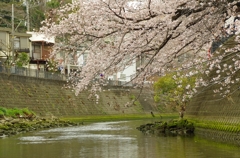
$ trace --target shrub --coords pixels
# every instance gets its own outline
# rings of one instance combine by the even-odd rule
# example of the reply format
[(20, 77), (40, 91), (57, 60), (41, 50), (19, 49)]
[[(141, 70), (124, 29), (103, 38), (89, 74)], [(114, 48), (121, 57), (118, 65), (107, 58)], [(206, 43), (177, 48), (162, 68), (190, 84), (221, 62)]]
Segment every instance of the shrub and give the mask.
[(164, 76), (160, 77), (157, 82), (154, 83), (154, 90), (155, 94), (154, 97), (154, 101), (158, 103), (161, 103), (161, 105), (166, 105), (170, 107), (172, 109), (180, 108), (186, 105), (186, 104), (190, 99), (190, 95), (188, 95), (188, 92), (192, 92), (192, 90), (195, 86), (195, 84), (196, 76), (188, 77), (187, 77), (182, 74), (177, 75), (177, 73), (169, 73)]
[(6, 115), (7, 116), (12, 117), (16, 117), (16, 116), (21, 114), (21, 110), (16, 108), (12, 108), (14, 109), (8, 109)]
[(15, 117), (19, 116), (20, 115), (31, 115), (31, 114), (35, 115), (35, 113), (27, 108), (20, 109), (16, 108), (9, 109), (1, 107), (0, 108), (0, 116)]
[(5, 116), (7, 109), (6, 108), (0, 107), (0, 113), (3, 113)]

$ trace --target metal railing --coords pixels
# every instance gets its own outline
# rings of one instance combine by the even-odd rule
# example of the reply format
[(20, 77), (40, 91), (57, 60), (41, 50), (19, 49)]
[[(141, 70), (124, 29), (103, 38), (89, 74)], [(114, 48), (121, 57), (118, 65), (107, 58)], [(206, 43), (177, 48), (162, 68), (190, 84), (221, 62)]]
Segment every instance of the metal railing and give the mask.
[(41, 78), (57, 80), (66, 80), (67, 78), (67, 76), (63, 74), (62, 74), (59, 72), (54, 72), (44, 71), (43, 69), (37, 70), (39, 69), (33, 69), (22, 67), (12, 67), (8, 68), (3, 66), (0, 66), (0, 73), (12, 74), (21, 76), (25, 76), (32, 77)]
[[(62, 74), (59, 72), (50, 72), (42, 69), (38, 70), (39, 69), (33, 69), (22, 67), (14, 67), (8, 68), (0, 65), (0, 73), (11, 74), (22, 76), (26, 76), (31, 77), (49, 79), (56, 80), (60, 80), (65, 81), (68, 79), (68, 75)], [(123, 86), (130, 87), (134, 85), (131, 82), (114, 80), (110, 80), (104, 79), (96, 78), (92, 81), (94, 82), (98, 82), (106, 86)]]

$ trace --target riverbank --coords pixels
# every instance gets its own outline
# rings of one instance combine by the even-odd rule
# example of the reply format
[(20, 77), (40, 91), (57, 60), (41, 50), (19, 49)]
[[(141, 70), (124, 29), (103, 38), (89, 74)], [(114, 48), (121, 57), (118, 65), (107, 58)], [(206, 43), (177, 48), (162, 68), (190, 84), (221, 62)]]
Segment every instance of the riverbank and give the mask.
[(62, 127), (76, 126), (80, 125), (78, 123), (74, 123), (69, 121), (65, 121), (55, 117), (49, 118), (43, 118), (37, 117), (29, 119), (27, 118), (17, 118), (9, 117), (5, 117), (0, 119), (0, 137), (8, 137), (19, 134), (28, 132), (37, 131), (37, 130), (53, 128)]
[(165, 119), (174, 119), (179, 118), (178, 114), (174, 113), (158, 113), (150, 114), (152, 113), (148, 113), (144, 114), (128, 114), (110, 115), (82, 115), (77, 117), (73, 117), (69, 116), (70, 117), (65, 117), (61, 118), (62, 120), (79, 123), (90, 122), (99, 122), (110, 121), (135, 120), (142, 120), (153, 119), (160, 120), (164, 118)]
[(175, 114), (170, 114), (172, 113), (168, 114), (147, 114), (143, 115), (138, 114), (114, 115), (87, 115), (76, 117), (70, 117), (58, 118), (54, 116), (42, 117), (35, 116), (33, 117), (4, 117), (0, 118), (0, 137), (7, 137), (23, 133), (35, 131), (43, 129), (62, 127), (76, 126), (81, 125), (88, 122), (103, 122), (112, 121), (133, 120), (140, 120), (155, 119), (153, 120), (159, 121), (162, 119), (171, 119), (179, 117)]

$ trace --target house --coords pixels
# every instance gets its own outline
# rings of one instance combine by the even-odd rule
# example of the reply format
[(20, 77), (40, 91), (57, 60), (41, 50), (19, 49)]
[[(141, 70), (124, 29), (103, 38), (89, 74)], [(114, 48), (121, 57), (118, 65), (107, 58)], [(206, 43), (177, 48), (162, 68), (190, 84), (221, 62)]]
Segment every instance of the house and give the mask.
[[(12, 38), (12, 30), (9, 28), (1, 28), (0, 26), (0, 66), (4, 64), (7, 60), (8, 59), (10, 59), (8, 64), (11, 64), (12, 60), (11, 60), (14, 53), (15, 59), (16, 59), (18, 53), (22, 53), (23, 52), (28, 53), (28, 54), (30, 61), (27, 67), (31, 69), (28, 70), (28, 75), (33, 76), (40, 76), (44, 76), (43, 70), (44, 72), (46, 69), (46, 63), (51, 51), (52, 47), (54, 43), (54, 38), (50, 38), (50, 39), (46, 38), (44, 35), (37, 33), (32, 32), (22, 33), (14, 32), (14, 38)], [(15, 68), (12, 72), (16, 73)], [(41, 70), (37, 72), (35, 70)]]
[(27, 33), (32, 36), (29, 39), (31, 42), (30, 55), (29, 53), (30, 59), (30, 68), (35, 69), (39, 69), (37, 70), (44, 69), (42, 70), (46, 69), (46, 65), (47, 59), (48, 59), (51, 52), (52, 46), (54, 45), (55, 41), (55, 39), (53, 38), (47, 38), (42, 34), (41, 34), (34, 32), (27, 32)]
[[(12, 30), (9, 28), (4, 28), (0, 27), (0, 65), (5, 62), (8, 57), (12, 57), (13, 53), (12, 53), (14, 50), (14, 55), (16, 58), (17, 53), (26, 52), (24, 53), (29, 53), (30, 51), (30, 47), (31, 43), (29, 40), (29, 38), (32, 36), (26, 33), (22, 33), (14, 32), (14, 40), (12, 40)], [(12, 48), (13, 46), (13, 50)]]
[[(1, 60), (5, 60), (7, 56), (12, 56), (12, 50), (14, 50), (15, 54), (23, 52), (28, 53), (29, 53), (29, 57), (31, 58), (30, 63), (36, 64), (38, 62), (36, 61), (45, 63), (47, 59), (49, 56), (51, 49), (54, 43), (54, 38), (49, 39), (44, 36), (44, 35), (32, 32), (22, 33), (14, 32), (14, 41), (10, 40), (12, 39), (12, 30), (9, 28), (1, 28), (0, 26), (0, 56)], [(12, 49), (12, 44), (14, 47), (14, 49)]]

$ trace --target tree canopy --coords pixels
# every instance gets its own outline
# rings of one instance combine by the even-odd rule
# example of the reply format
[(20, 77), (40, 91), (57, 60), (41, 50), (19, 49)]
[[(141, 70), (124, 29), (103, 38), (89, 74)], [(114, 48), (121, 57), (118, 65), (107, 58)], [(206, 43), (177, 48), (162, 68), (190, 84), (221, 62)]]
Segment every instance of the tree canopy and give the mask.
[[(80, 79), (71, 86), (77, 94), (83, 90), (100, 74), (107, 76), (120, 72), (133, 63), (144, 58), (144, 60), (138, 68), (136, 74), (131, 80), (136, 84), (142, 86), (148, 80), (154, 76), (160, 76), (164, 74), (168, 71), (182, 71), (183, 69), (196, 68), (192, 71), (188, 71), (185, 76), (195, 75), (197, 73), (205, 73), (206, 67), (209, 63), (207, 52), (212, 43), (215, 39), (223, 36), (222, 28), (225, 26), (225, 21), (232, 16), (237, 16), (239, 9), (239, 2), (233, 0), (231, 1), (224, 0), (220, 1), (214, 0), (147, 0), (143, 1), (125, 0), (88, 0), (84, 1), (75, 1), (56, 10), (52, 10), (51, 14), (56, 16), (50, 17), (42, 23), (41, 31), (47, 35), (56, 37), (56, 42), (51, 56), (57, 60), (64, 59), (63, 65), (70, 63), (78, 65), (77, 58), (87, 52), (86, 64), (79, 68), (82, 73), (74, 74)], [(198, 85), (207, 83), (200, 79), (196, 81)], [(178, 61), (182, 56), (184, 60), (179, 63)]]
[(192, 92), (196, 91), (195, 86), (195, 82), (196, 76), (188, 77), (183, 77), (185, 76), (179, 77), (178, 78), (175, 76), (179, 75), (175, 72), (167, 74), (166, 75), (159, 78), (154, 84), (154, 93), (155, 91), (154, 97), (154, 101), (161, 105), (165, 105), (173, 109), (178, 108), (185, 107), (187, 102), (189, 101), (192, 96)]

